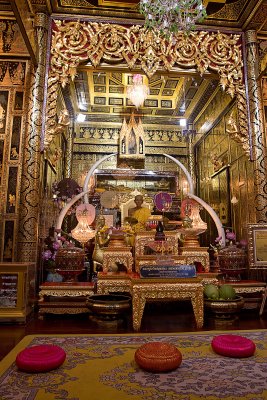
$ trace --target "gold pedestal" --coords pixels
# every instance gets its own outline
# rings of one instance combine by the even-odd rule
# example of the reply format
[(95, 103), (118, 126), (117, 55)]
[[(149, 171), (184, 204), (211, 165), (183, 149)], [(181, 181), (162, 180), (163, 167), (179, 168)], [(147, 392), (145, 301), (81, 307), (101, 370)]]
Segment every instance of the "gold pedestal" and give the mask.
[(178, 231), (181, 232), (184, 236), (184, 247), (189, 247), (191, 248), (200, 247), (199, 242), (199, 236), (200, 234), (205, 232), (206, 230), (206, 228), (195, 228), (191, 227), (193, 228), (182, 228)]
[(208, 247), (186, 247), (184, 246), (180, 248), (180, 253), (181, 255), (186, 257), (188, 263), (190, 263), (194, 264), (196, 261), (201, 263), (204, 268), (205, 272), (209, 272), (210, 268), (210, 262), (209, 258)]
[(196, 235), (187, 235), (189, 236), (185, 236), (184, 242), (183, 246), (187, 248), (193, 248), (200, 247), (199, 240), (198, 236)]
[(122, 247), (115, 247), (107, 248), (103, 249), (103, 272), (105, 273), (109, 272), (109, 268), (115, 263), (118, 263), (122, 264), (126, 267), (127, 273), (131, 273), (133, 270), (133, 257), (131, 252), (131, 248), (126, 246)]

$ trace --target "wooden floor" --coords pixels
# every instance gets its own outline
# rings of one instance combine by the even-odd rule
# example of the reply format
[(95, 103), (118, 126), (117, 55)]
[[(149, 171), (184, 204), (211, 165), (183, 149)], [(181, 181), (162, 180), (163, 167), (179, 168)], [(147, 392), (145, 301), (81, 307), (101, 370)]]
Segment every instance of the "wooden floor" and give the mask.
[[(26, 324), (20, 324), (0, 323), (0, 360), (26, 335), (33, 334), (99, 334), (133, 333), (132, 323), (130, 314), (123, 319), (112, 321), (105, 321), (97, 319), (94, 316), (86, 314), (74, 315), (46, 315), (43, 320), (39, 319), (37, 314), (32, 314)], [(143, 333), (163, 333), (182, 332), (197, 331), (192, 309), (190, 302), (181, 302), (161, 303), (151, 303), (146, 305), (140, 332)], [(236, 330), (267, 329), (267, 309), (260, 318), (258, 309), (243, 309), (236, 320), (232, 321), (224, 320), (218, 320), (205, 314), (203, 330)]]

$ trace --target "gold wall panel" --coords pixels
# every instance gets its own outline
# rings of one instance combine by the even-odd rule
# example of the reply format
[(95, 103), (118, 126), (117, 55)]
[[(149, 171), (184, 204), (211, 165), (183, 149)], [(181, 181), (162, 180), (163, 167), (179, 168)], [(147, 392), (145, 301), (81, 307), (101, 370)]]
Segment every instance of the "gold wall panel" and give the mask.
[[(17, 242), (18, 220), (19, 220), (22, 164), (23, 156), (22, 147), (24, 143), (25, 121), (25, 112), (26, 80), (28, 68), (28, 62), (21, 59), (16, 59), (12, 60), (7, 58), (0, 61), (0, 91), (1, 95), (0, 108), (0, 129), (1, 139), (0, 180), (1, 184), (0, 203), (0, 260), (13, 261), (17, 258), (17, 248), (15, 244)], [(17, 26), (12, 23), (13, 29)], [(18, 39), (18, 34), (14, 36)], [(10, 37), (11, 42), (10, 47), (13, 42)], [(2, 25), (3, 28), (7, 25)]]
[[(210, 130), (208, 134), (205, 138), (197, 147), (197, 168), (199, 172), (199, 196), (212, 206), (216, 213), (220, 216), (222, 206), (221, 201), (221, 197), (224, 192), (226, 200), (229, 194), (228, 203), (224, 206), (230, 213), (230, 224), (226, 225), (235, 231), (238, 241), (247, 237), (246, 224), (255, 219), (253, 177), (253, 165), (248, 159), (242, 146), (232, 139), (228, 134), (226, 130), (227, 126), (226, 121), (230, 114), (235, 115), (237, 106), (233, 105), (226, 115), (224, 115), (214, 128)], [(206, 237), (207, 242), (213, 243), (217, 235), (216, 229), (209, 222)], [(225, 168), (229, 169), (229, 180), (226, 188), (222, 188), (222, 182), (216, 178), (223, 175)], [(213, 157), (216, 153), (219, 163), (219, 167), (216, 166)], [(235, 195), (237, 203), (231, 203), (231, 200)], [(225, 225), (224, 221), (221, 222)]]

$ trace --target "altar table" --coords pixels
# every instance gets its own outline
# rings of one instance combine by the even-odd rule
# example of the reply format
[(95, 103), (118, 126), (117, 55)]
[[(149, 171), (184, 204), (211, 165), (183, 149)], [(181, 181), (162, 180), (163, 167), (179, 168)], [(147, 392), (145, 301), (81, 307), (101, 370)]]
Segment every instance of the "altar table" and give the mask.
[(193, 308), (197, 328), (202, 328), (204, 320), (203, 291), (202, 278), (156, 279), (158, 278), (149, 279), (140, 278), (133, 275), (127, 278), (122, 275), (119, 280), (114, 277), (100, 274), (97, 285), (97, 293), (105, 294), (111, 291), (118, 291), (119, 287), (121, 291), (129, 291), (132, 296), (133, 327), (135, 331), (140, 330), (144, 309), (147, 300), (190, 300)]
[(40, 320), (46, 313), (59, 314), (71, 314), (88, 313), (88, 308), (86, 303), (88, 296), (94, 295), (94, 284), (90, 282), (44, 282), (40, 287), (38, 306), (39, 308), (39, 313), (38, 313)]

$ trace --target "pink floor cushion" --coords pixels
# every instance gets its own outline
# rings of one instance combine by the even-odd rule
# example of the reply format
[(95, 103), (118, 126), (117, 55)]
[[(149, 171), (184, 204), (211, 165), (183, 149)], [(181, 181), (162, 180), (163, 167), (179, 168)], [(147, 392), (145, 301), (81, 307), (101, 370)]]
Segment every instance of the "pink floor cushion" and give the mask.
[(135, 351), (135, 360), (138, 365), (143, 369), (152, 372), (164, 372), (176, 369), (178, 367), (179, 367), (182, 361), (182, 355), (180, 351), (173, 345), (165, 342), (147, 342)]
[(230, 334), (224, 335), (219, 335), (213, 338), (211, 345), (213, 350), (217, 353), (224, 356), (241, 358), (245, 357), (249, 357), (253, 355), (256, 349), (255, 343), (251, 340), (243, 336)]
[(60, 347), (56, 345), (39, 345), (35, 346), (29, 347), (23, 350), (17, 355), (16, 360), (17, 367), (21, 370), (27, 372), (46, 372), (54, 369), (60, 366), (64, 361), (66, 357), (65, 351)]

